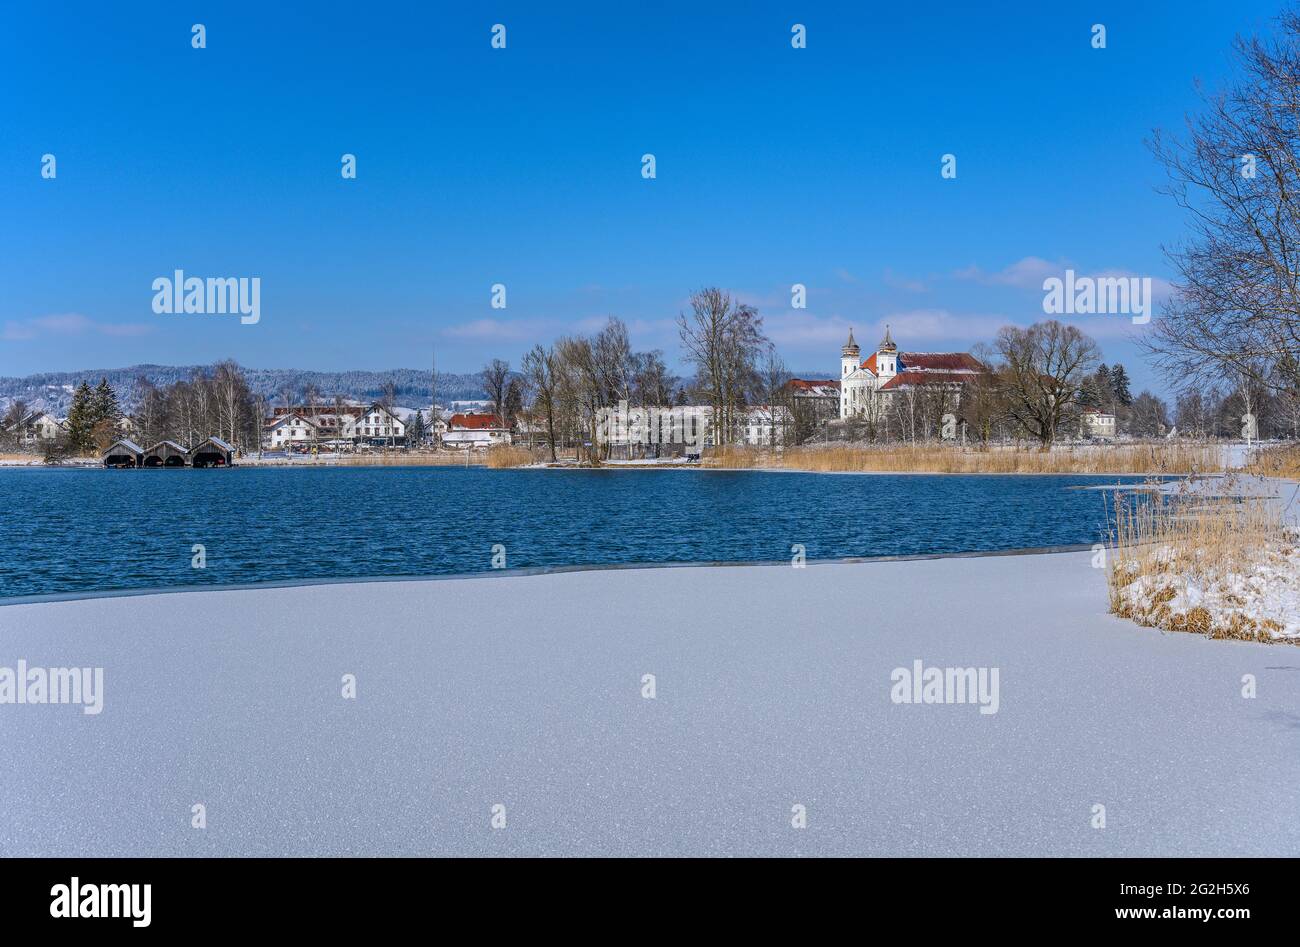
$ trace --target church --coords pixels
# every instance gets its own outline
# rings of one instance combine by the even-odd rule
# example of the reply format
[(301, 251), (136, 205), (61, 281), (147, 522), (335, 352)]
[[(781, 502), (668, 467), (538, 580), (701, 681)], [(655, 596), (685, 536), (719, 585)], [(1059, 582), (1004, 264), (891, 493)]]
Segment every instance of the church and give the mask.
[(885, 406), (897, 392), (918, 388), (940, 388), (953, 391), (959, 402), (962, 387), (987, 370), (981, 362), (968, 353), (939, 353), (899, 352), (887, 325), (884, 336), (874, 353), (859, 363), (860, 351), (850, 328), (847, 342), (842, 348), (840, 386), (840, 419), (873, 414)]

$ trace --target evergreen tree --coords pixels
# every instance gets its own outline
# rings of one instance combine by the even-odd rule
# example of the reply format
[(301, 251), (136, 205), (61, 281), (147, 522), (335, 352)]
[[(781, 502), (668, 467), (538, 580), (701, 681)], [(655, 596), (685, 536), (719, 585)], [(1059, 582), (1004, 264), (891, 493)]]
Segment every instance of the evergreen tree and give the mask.
[(93, 392), (91, 401), (93, 422), (91, 429), (97, 447), (106, 448), (116, 438), (123, 415), (115, 391), (108, 383), (106, 378), (102, 378), (100, 383)]
[(1129, 387), (1129, 379), (1122, 364), (1117, 363), (1110, 373), (1111, 388), (1119, 405), (1126, 407), (1130, 406), (1133, 400)]
[(68, 443), (71, 450), (75, 452), (85, 452), (90, 448), (93, 442), (92, 438), (95, 421), (94, 414), (94, 394), (87, 382), (83, 380), (74, 393), (67, 419)]
[(409, 418), (406, 424), (405, 429), (408, 445), (413, 446), (419, 446), (426, 438), (426, 424), (422, 411), (416, 410)]

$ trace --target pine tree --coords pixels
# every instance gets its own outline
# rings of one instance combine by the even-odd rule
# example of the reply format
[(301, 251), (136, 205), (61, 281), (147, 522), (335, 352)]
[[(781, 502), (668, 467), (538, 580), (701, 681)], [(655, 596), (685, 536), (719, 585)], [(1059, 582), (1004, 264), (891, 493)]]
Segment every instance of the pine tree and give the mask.
[(1121, 406), (1127, 407), (1132, 404), (1133, 399), (1129, 389), (1129, 379), (1122, 365), (1117, 363), (1110, 373), (1111, 386), (1117, 401)]
[(1098, 389), (1102, 396), (1108, 398), (1113, 392), (1111, 373), (1106, 364), (1102, 363), (1098, 368), (1095, 374)]
[[(115, 436), (123, 416), (116, 394), (105, 378), (101, 378), (101, 381), (94, 391), (91, 399), (93, 422), (91, 428), (92, 432), (106, 432), (110, 438)], [(107, 443), (99, 446), (108, 447)]]
[(423, 414), (417, 409), (409, 418), (405, 427), (407, 442), (409, 446), (419, 446), (426, 437), (426, 427)]
[(86, 452), (92, 444), (92, 434), (94, 426), (93, 407), (94, 395), (87, 382), (83, 380), (74, 393), (67, 419), (68, 440), (69, 446), (74, 452)]

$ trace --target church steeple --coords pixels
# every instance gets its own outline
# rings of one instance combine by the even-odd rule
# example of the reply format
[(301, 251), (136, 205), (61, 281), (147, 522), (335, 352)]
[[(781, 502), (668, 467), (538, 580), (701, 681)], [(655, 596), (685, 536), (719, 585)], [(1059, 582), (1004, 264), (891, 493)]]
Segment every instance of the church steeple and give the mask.
[(898, 356), (897, 347), (892, 339), (889, 326), (887, 324), (883, 339), (879, 343), (875, 358), (875, 372), (878, 382), (882, 385), (894, 377), (898, 370)]
[(855, 341), (851, 328), (846, 343), (842, 348), (841, 369), (841, 378), (847, 377), (859, 367), (858, 361), (860, 353), (859, 347)]

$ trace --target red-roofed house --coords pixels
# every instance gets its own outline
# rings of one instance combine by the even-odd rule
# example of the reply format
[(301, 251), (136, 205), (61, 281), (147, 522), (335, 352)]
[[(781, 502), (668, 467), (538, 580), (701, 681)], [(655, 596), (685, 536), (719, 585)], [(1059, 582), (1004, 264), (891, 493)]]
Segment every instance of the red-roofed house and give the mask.
[(455, 413), (448, 421), (447, 430), (442, 439), (444, 446), (455, 448), (464, 448), (487, 447), (497, 444), (509, 444), (511, 440), (510, 432), (495, 414), (465, 414)]
[(939, 388), (952, 391), (959, 402), (963, 387), (988, 371), (986, 367), (970, 353), (941, 353), (899, 352), (887, 328), (876, 352), (859, 363), (860, 350), (850, 329), (848, 340), (842, 349), (839, 417), (843, 419), (866, 414), (883, 406), (893, 393), (912, 388)]

